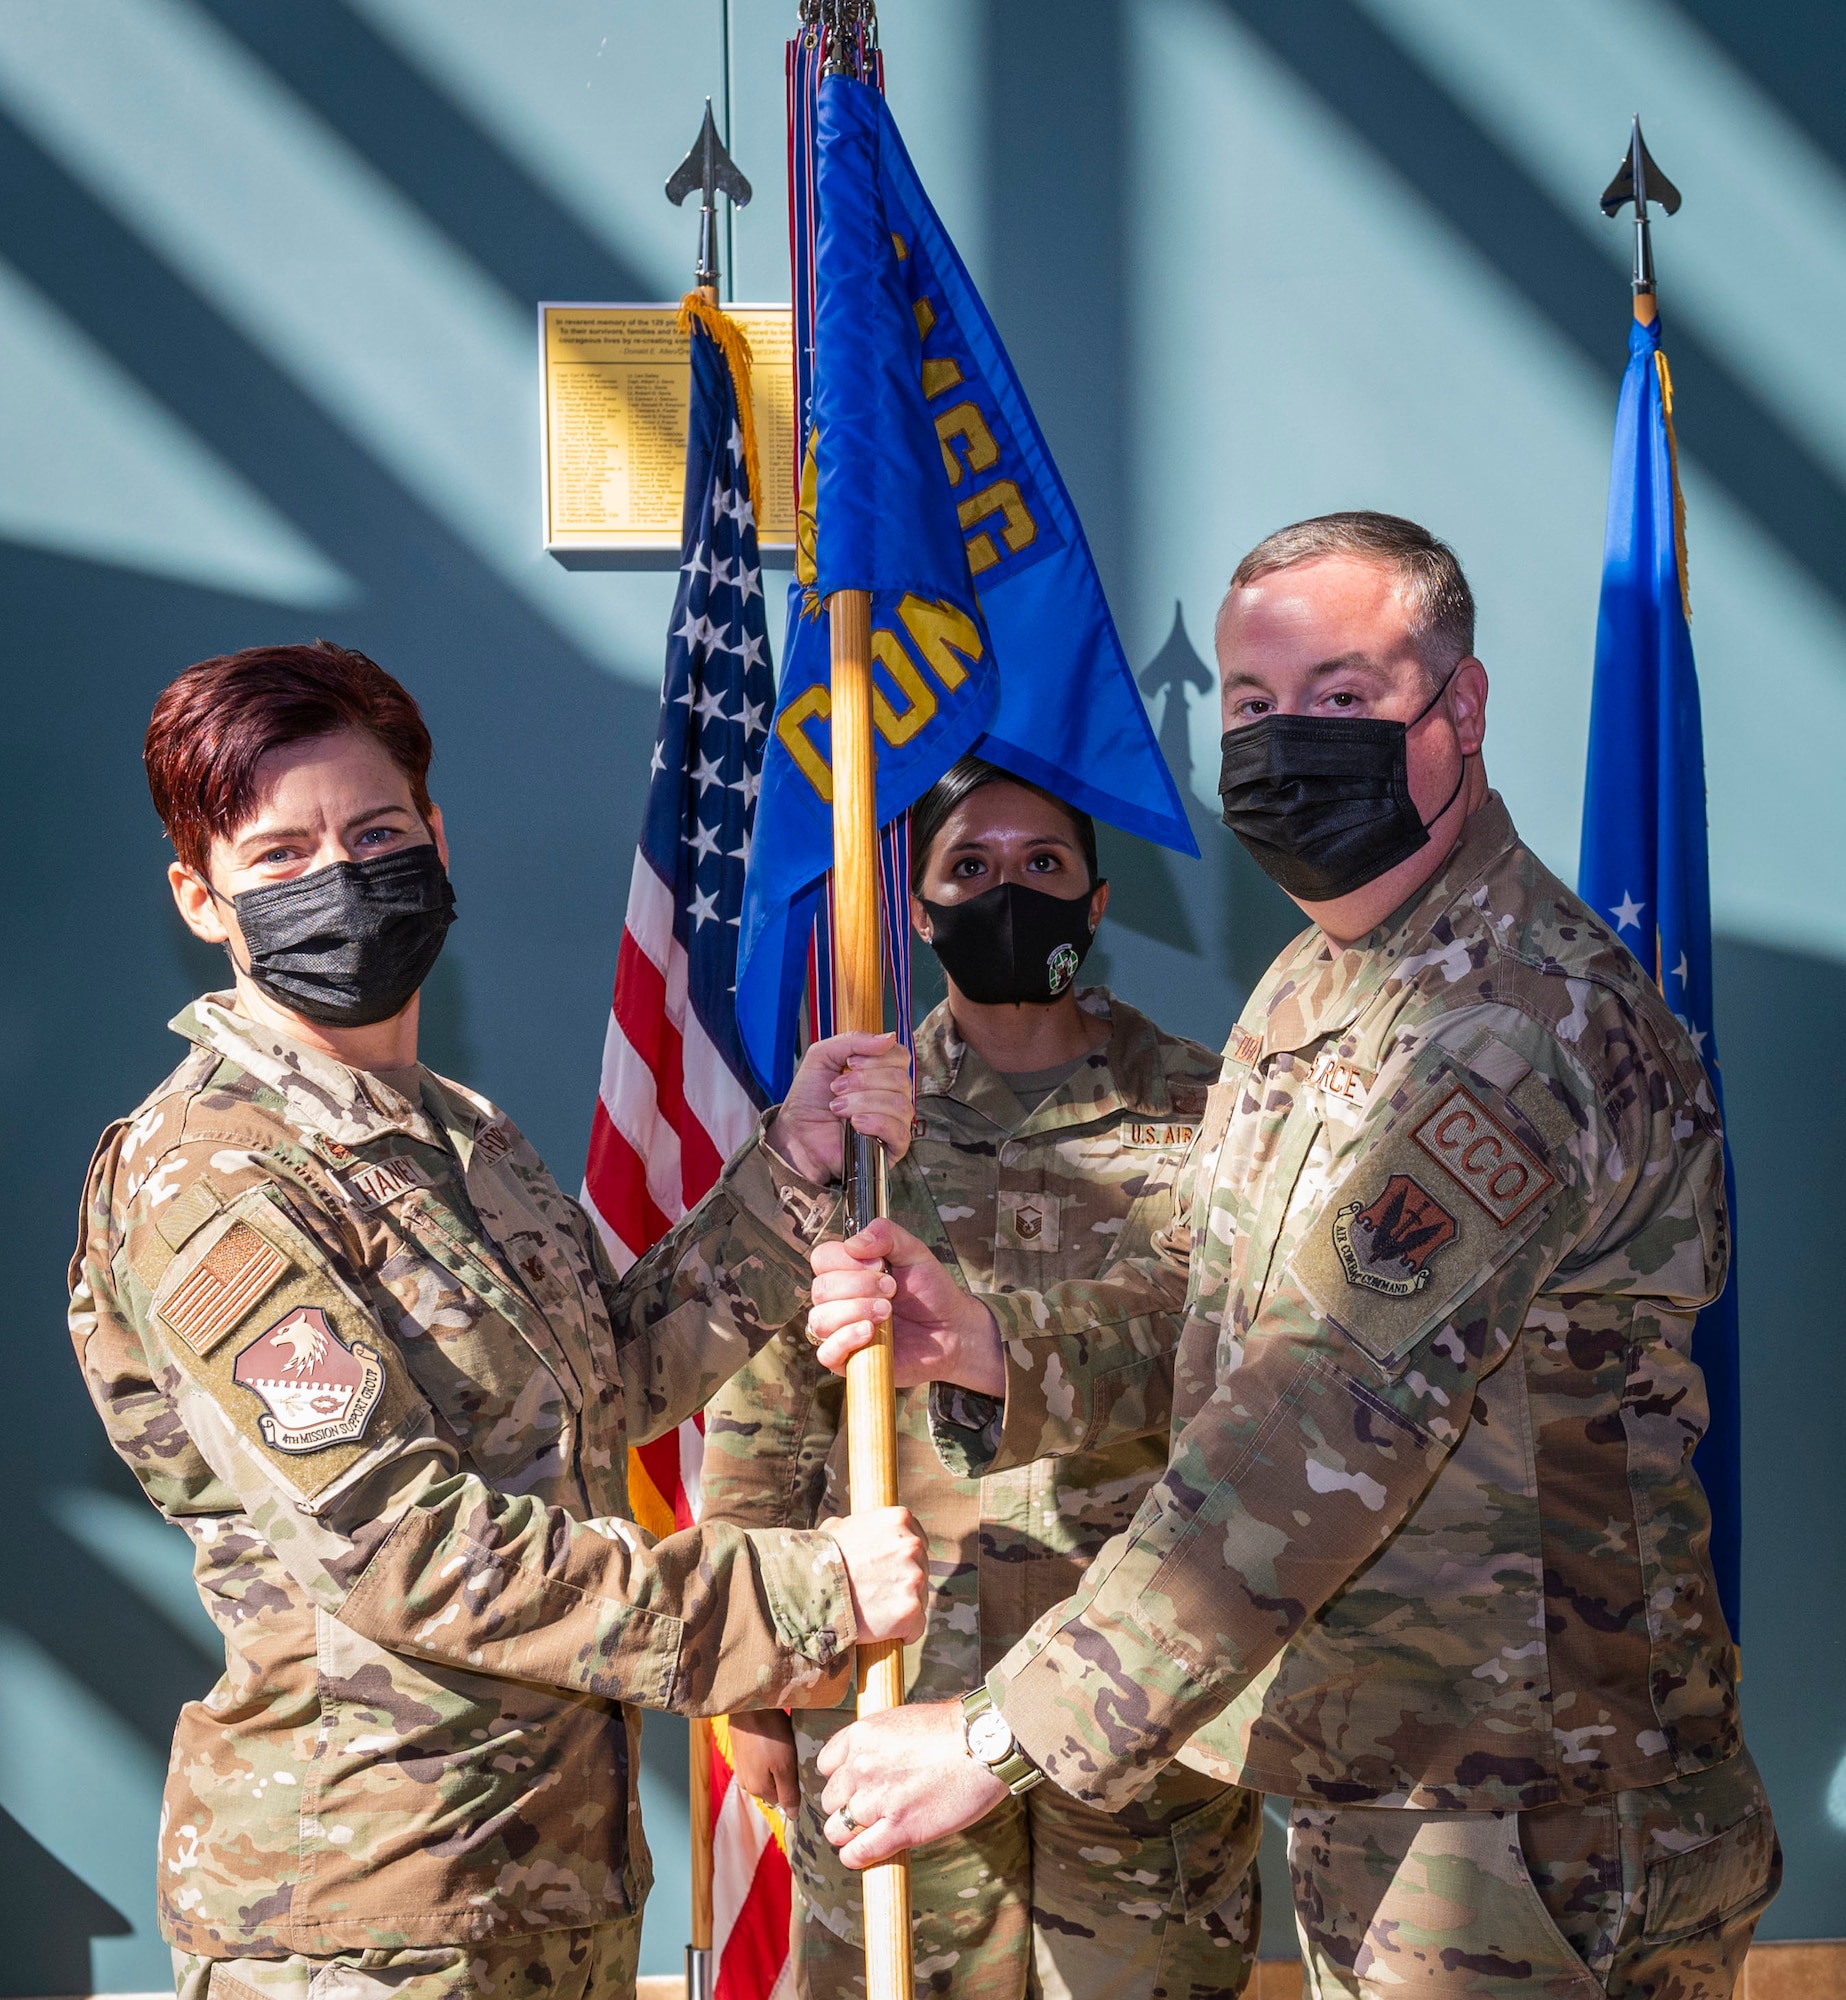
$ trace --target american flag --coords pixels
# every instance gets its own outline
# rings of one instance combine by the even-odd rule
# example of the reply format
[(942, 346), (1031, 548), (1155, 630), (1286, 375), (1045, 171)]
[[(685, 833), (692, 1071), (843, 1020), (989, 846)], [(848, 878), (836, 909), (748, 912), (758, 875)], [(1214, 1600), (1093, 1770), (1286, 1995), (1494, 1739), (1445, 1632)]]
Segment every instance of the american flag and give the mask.
[[(625, 1269), (712, 1187), (726, 1158), (750, 1136), (762, 1100), (735, 1033), (734, 986), (741, 895), (774, 692), (752, 493), (747, 348), (733, 323), (694, 295), (681, 312), (692, 362), (684, 539), (642, 835), (633, 866), (582, 1198), (619, 1269)], [(766, 2000), (786, 1974), (791, 1888), (783, 1823), (734, 1783), (721, 1724), (711, 1765), (714, 1884), (713, 1964), (716, 2000)], [(695, 1418), (630, 1454), (630, 1493), (635, 1520), (658, 1536), (694, 1525), (698, 1516), (702, 1421)]]

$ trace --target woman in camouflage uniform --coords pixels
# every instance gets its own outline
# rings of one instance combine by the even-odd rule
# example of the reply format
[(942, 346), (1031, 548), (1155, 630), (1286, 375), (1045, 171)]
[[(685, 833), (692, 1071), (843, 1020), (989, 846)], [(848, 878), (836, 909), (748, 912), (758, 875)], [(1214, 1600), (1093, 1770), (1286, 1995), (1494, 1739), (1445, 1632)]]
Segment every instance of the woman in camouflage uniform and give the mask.
[(159, 1913), (183, 2000), (539, 2000), (632, 1996), (649, 1860), (637, 1818), (638, 1703), (698, 1714), (756, 1699), (836, 1699), (860, 1636), (921, 1630), (921, 1548), (897, 1509), (815, 1534), (696, 1529), (655, 1543), (627, 1518), (626, 1446), (670, 1429), (806, 1303), (805, 1245), (825, 1209), (809, 1179), (840, 1154), (836, 1109), (903, 1146), (911, 1107), (905, 1063), (867, 1036), (820, 1044), (769, 1131), (740, 1150), (707, 1200), (619, 1281), (598, 1235), (495, 1105), (417, 1064), (417, 996), (452, 914), (442, 819), (427, 793), (430, 738), (406, 691), (363, 655), (323, 645), (258, 649), (193, 666), (161, 696), (148, 736), (149, 785), (177, 851), (170, 882), (187, 925), (231, 954), (236, 991), (202, 997), (172, 1025), (191, 1046), (178, 1070), (99, 1144), (72, 1273), (71, 1329), (86, 1382), (114, 1444), (159, 1510), (192, 1538), (200, 1597), (225, 1638), (226, 1674), (180, 1715), (166, 1788), (158, 1859)]
[[(970, 757), (951, 772), (913, 812), (912, 920), (943, 961), (949, 993), (916, 1034), (917, 1112), (909, 1157), (892, 1176), (892, 1212), (978, 1292), (1096, 1277), (1145, 1247), (1170, 1216), (1172, 1183), (1219, 1067), (1217, 1055), (1162, 1030), (1100, 988), (1077, 993), (1073, 978), (1107, 902), (1089, 816)], [(1018, 2000), (1029, 1991), (1062, 2000), (1194, 2000), (1239, 1992), (1255, 1955), (1257, 1798), (1176, 1767), (1136, 1805), (1111, 1817), (1044, 1785), (911, 1860), (917, 1990), (968, 2000)], [(907, 1657), (907, 1696), (937, 1700), (973, 1685), (1082, 1574), (1164, 1469), (1164, 1442), (1155, 1436), (980, 1482), (951, 1477), (931, 1447), (922, 1391), (900, 1397), (899, 1488), (929, 1537), (931, 1584), (926, 1637)], [(703, 1516), (757, 1528), (805, 1526), (846, 1506), (842, 1395), (797, 1331), (771, 1342), (708, 1409)], [(800, 1898), (794, 1940), (800, 1989), (811, 2000), (864, 1993), (859, 1886), (824, 1839), (814, 1758), (851, 1709), (732, 1717), (732, 1739), (740, 1781), (791, 1812)]]

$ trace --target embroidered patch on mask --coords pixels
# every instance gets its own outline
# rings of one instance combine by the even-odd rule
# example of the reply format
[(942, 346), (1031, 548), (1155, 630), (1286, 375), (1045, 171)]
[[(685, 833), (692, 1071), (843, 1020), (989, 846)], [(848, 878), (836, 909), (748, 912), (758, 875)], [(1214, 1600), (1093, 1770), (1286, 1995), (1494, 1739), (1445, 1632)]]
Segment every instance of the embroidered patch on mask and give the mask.
[(1197, 1127), (1191, 1124), (1130, 1123), (1126, 1129), (1126, 1142), (1131, 1146), (1182, 1150), (1190, 1148), (1196, 1138)]
[(160, 1317), (202, 1358), (212, 1352), (290, 1269), (289, 1260), (245, 1222), (235, 1222), (206, 1253), (190, 1274), (159, 1304)]
[(377, 1208), (401, 1194), (434, 1185), (433, 1178), (413, 1156), (399, 1155), (365, 1165), (345, 1175), (345, 1185), (358, 1196), (367, 1209)]
[(999, 1198), (999, 1241), (1025, 1250), (1054, 1252), (1059, 1248), (1060, 1222), (1059, 1208), (1055, 1200), (1045, 1196), (1002, 1192)]
[(1405, 1297), (1422, 1290), (1429, 1280), (1429, 1263), (1458, 1233), (1456, 1220), (1410, 1175), (1393, 1172), (1380, 1193), (1370, 1202), (1351, 1201), (1338, 1210), (1332, 1223), (1332, 1239), (1348, 1284), (1396, 1297)]
[(1473, 1095), (1458, 1086), (1412, 1133), (1414, 1140), (1503, 1228), (1557, 1184), (1555, 1175), (1502, 1124), (1496, 1121)]
[(300, 1455), (360, 1440), (377, 1406), (385, 1380), (379, 1354), (362, 1342), (347, 1343), (335, 1331), (325, 1311), (317, 1307), (297, 1307), (238, 1352), (232, 1372), (233, 1381), (261, 1399), (266, 1411), (257, 1421), (264, 1440), (275, 1451)]

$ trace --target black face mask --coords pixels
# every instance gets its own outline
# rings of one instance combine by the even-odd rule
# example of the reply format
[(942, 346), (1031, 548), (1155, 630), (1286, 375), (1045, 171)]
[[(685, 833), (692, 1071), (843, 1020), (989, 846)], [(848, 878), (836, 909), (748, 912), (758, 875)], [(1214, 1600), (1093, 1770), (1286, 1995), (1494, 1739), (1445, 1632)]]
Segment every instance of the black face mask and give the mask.
[(1310, 903), (1335, 900), (1380, 877), (1426, 845), (1431, 827), (1449, 810), (1466, 779), (1466, 759), (1450, 797), (1426, 825), (1411, 798), (1407, 774), (1407, 734), (1446, 693), (1446, 681), (1412, 722), (1272, 714), (1223, 735), (1220, 787), (1223, 821), (1266, 874), (1290, 895)]
[(1094, 940), (1087, 909), (1095, 886), (1074, 898), (1061, 898), (1018, 884), (1005, 882), (957, 904), (923, 902), (932, 924), (931, 944), (948, 975), (969, 1000), (981, 1004), (1048, 1004), (1068, 991)]
[(402, 1010), (433, 968), (456, 910), (453, 892), (433, 842), (364, 862), (338, 862), (284, 882), (241, 892), (231, 899), (249, 955), (248, 977), (273, 1001), (310, 1021), (330, 1026), (357, 1027), (387, 1020)]

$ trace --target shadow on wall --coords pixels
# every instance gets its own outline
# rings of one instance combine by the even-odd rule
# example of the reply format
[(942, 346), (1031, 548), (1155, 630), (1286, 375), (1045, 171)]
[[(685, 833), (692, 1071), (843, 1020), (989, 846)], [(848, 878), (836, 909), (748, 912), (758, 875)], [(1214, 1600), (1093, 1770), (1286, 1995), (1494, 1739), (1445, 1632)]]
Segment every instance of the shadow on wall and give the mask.
[[(188, 661), (254, 643), (327, 635), (361, 647), (403, 678), (424, 706), (439, 750), (432, 783), (448, 814), (461, 919), (428, 994), (428, 1058), (509, 1106), (568, 1186), (580, 1168), (654, 712), (653, 697), (608, 675), (547, 624), (336, 420), (11, 121), (0, 117), (0, 254), (353, 580), (354, 602), (331, 617), (17, 546), (0, 546), (0, 601), (12, 666), (0, 729), (0, 836), (11, 861), (0, 919), (11, 944), (0, 1021), (9, 1142), (0, 1152), (0, 1255), (9, 1274), (9, 1370), (23, 1414), (0, 1474), (0, 1507), (17, 1527), (0, 1550), (0, 1639), (40, 1666), (40, 1686), (77, 1716), (102, 1717), (157, 1774), (180, 1703), (204, 1694), (219, 1666), (40, 1505), (54, 1488), (138, 1498), (88, 1407), (64, 1331), (66, 1273), (85, 1165), (104, 1122), (129, 1110), (181, 1057), (163, 1024), (203, 987), (224, 984), (223, 960), (177, 926), (162, 876), (167, 859), (139, 766), (140, 733), (157, 691)], [(215, 8), (529, 311), (538, 296), (644, 296), (651, 288), (596, 244), (482, 134), (340, 7), (314, 3), (269, 20), (264, 10)], [(56, 1859), (16, 1817), (0, 1824), (0, 1994), (158, 1986), (168, 1973), (153, 1927), (152, 1801), (123, 1780), (147, 1818), (103, 1827)], [(0, 1792), (19, 1813), (56, 1795), (57, 1772), (17, 1752), (0, 1743)], [(43, 1734), (29, 1695), (8, 1684), (8, 1727)], [(73, 1871), (125, 1887), (106, 1902)]]

